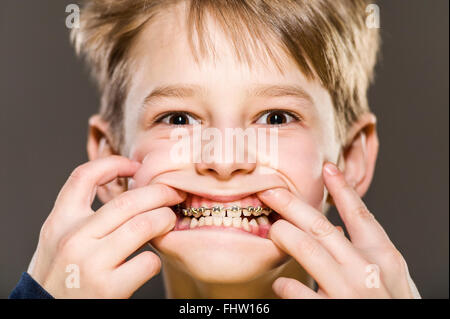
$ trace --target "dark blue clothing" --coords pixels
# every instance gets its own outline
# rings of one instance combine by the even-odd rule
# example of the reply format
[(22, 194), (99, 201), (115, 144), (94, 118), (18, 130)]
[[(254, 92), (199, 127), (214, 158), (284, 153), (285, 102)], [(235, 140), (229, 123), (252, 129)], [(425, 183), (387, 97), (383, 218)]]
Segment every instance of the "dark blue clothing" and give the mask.
[(53, 299), (53, 297), (32, 278), (27, 272), (23, 272), (21, 277), (18, 283), (14, 289), (11, 293), (9, 297), (11, 299)]

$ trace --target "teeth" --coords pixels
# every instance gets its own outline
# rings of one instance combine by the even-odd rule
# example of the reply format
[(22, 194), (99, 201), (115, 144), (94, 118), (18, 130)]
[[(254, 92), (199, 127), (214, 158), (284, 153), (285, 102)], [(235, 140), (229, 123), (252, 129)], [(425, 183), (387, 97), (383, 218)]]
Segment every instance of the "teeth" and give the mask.
[(232, 207), (227, 209), (227, 216), (230, 217), (240, 217), (242, 209), (240, 207), (236, 206), (232, 206)]
[(181, 220), (180, 225), (181, 227), (185, 227), (190, 225), (191, 221), (191, 218), (187, 217), (185, 217)]
[(249, 217), (247, 216), (251, 216), (253, 209), (253, 208), (254, 207), (250, 206), (244, 209), (243, 210), (243, 215)]
[(213, 224), (216, 226), (220, 226), (222, 225), (222, 221), (223, 217), (213, 217)]
[(233, 227), (240, 228), (241, 226), (242, 218), (240, 217), (236, 217), (232, 218), (232, 221)]
[(211, 210), (211, 215), (214, 217), (225, 217), (226, 211), (223, 207), (219, 206), (214, 206)]
[(208, 226), (212, 226), (213, 224), (213, 217), (211, 216), (207, 216), (209, 217), (205, 217), (205, 225)]
[(251, 231), (251, 229), (249, 225), (248, 219), (246, 218), (245, 217), (242, 221), (241, 225), (244, 230), (247, 231)]
[(262, 216), (257, 218), (257, 223), (260, 225), (268, 225), (269, 223), (269, 221), (267, 217), (266, 216)]
[(202, 211), (203, 213), (204, 209), (203, 207), (199, 208), (191, 208), (192, 215), (196, 218), (200, 217), (201, 215), (202, 217)]
[(190, 227), (192, 229), (198, 226), (198, 220), (196, 218), (192, 218), (191, 220)]
[(223, 222), (223, 225), (227, 227), (230, 227), (232, 224), (232, 217), (224, 217), (222, 218)]
[(189, 209), (182, 209), (182, 214), (185, 216), (191, 216), (190, 211)]
[(203, 212), (203, 216), (205, 216), (206, 217), (211, 215), (211, 211), (209, 209), (205, 209)]
[(253, 215), (256, 216), (260, 216), (262, 213), (262, 209), (259, 205), (258, 208), (257, 206), (253, 212)]
[(268, 216), (271, 212), (271, 208), (263, 208), (259, 206), (255, 207), (251, 206), (245, 207), (247, 208), (242, 208), (236, 205), (227, 208), (220, 206), (215, 206), (211, 208), (203, 207), (196, 208), (194, 207), (188, 208), (184, 208), (178, 211), (185, 216), (192, 216), (196, 218), (211, 216), (216, 217), (225, 217), (225, 216), (234, 218), (243, 216), (246, 217), (252, 216), (252, 215), (257, 217), (263, 215)]
[[(270, 223), (267, 216), (273, 211), (269, 208), (263, 208), (259, 206), (254, 207), (250, 206), (242, 208), (237, 205), (234, 205), (228, 208), (218, 205), (211, 208), (204, 207), (194, 208), (196, 207), (184, 208), (178, 207), (178, 212), (185, 216), (180, 222), (180, 227), (188, 227), (191, 229), (204, 226), (219, 226), (242, 228), (246, 231), (250, 232), (255, 231), (259, 225), (269, 225)], [(255, 218), (246, 218), (250, 216), (255, 216)], [(244, 218), (241, 217), (243, 214)]]

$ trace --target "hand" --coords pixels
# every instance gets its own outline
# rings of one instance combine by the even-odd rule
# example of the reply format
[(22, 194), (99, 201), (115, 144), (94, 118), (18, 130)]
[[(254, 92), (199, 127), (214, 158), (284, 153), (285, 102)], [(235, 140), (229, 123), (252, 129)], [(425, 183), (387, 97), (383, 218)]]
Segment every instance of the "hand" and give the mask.
[(141, 286), (160, 271), (161, 263), (157, 255), (149, 251), (143, 252), (129, 260), (124, 260), (154, 237), (165, 234), (174, 227), (176, 219), (174, 212), (168, 207), (183, 201), (185, 195), (165, 185), (157, 184), (125, 192), (109, 202), (95, 212), (90, 208), (96, 193), (97, 186), (103, 185), (119, 177), (133, 176), (141, 164), (119, 156), (112, 156), (83, 164), (75, 169), (59, 194), (52, 211), (41, 229), (38, 246), (31, 263), (28, 272), (43, 288), (56, 298), (128, 298)]
[(323, 175), (326, 186), (335, 203), (341, 217), (346, 226), (351, 240), (347, 239), (342, 230), (336, 227), (321, 213), (285, 189), (279, 188), (259, 193), (261, 200), (284, 217), (271, 226), (269, 236), (274, 243), (291, 256), (315, 279), (319, 287), (318, 293), (296, 280), (288, 278), (278, 278), (273, 285), (274, 292), (283, 298), (421, 298), (409, 274), (407, 266), (403, 258), (355, 191), (347, 184), (343, 175), (335, 165), (328, 163), (324, 166)]

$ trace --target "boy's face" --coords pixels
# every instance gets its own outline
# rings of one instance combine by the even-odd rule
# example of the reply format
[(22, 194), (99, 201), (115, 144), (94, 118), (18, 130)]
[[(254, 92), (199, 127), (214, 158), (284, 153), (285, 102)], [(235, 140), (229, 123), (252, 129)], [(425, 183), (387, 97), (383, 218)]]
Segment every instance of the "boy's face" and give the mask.
[[(337, 141), (333, 107), (329, 93), (317, 81), (308, 81), (292, 60), (284, 57), (284, 75), (279, 72), (272, 61), (262, 63), (256, 57), (252, 68), (237, 62), (228, 40), (211, 24), (218, 58), (215, 63), (210, 59), (203, 59), (199, 65), (195, 63), (188, 44), (181, 14), (166, 13), (143, 30), (129, 54), (136, 60), (126, 103), (124, 119), (126, 156), (142, 162), (142, 167), (135, 177), (134, 187), (141, 187), (153, 183), (163, 183), (187, 192), (191, 198), (222, 204), (227, 207), (244, 200), (257, 202), (255, 192), (275, 187), (285, 187), (319, 210), (323, 211), (326, 195), (321, 174), (324, 161), (336, 161), (340, 149)], [(287, 256), (278, 249), (271, 240), (230, 227), (173, 231), (151, 242), (166, 259), (200, 280), (219, 282), (236, 282), (254, 279), (265, 272), (278, 266), (287, 260)], [(224, 140), (226, 128), (256, 129), (277, 127), (277, 164), (257, 161), (253, 163), (234, 161), (230, 163), (219, 161), (211, 163), (177, 163), (170, 154), (178, 140), (171, 140), (171, 133), (175, 127), (185, 127), (192, 133), (194, 124), (200, 124), (204, 128), (217, 127)], [(185, 90), (165, 96), (156, 96), (146, 99), (155, 88), (166, 86), (187, 87), (194, 90)], [(263, 113), (271, 110), (284, 110), (279, 112)], [(232, 196), (227, 199), (213, 196)]]

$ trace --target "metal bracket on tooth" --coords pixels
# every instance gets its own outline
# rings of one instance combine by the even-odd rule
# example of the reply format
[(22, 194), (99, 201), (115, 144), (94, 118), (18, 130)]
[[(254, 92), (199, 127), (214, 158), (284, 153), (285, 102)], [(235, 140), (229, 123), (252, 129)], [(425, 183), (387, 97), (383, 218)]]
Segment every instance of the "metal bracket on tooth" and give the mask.
[(269, 208), (263, 208), (260, 206), (255, 207), (249, 206), (245, 208), (241, 208), (235, 205), (229, 208), (227, 208), (220, 206), (215, 206), (211, 208), (204, 207), (196, 208), (193, 207), (189, 208), (182, 208), (177, 204), (178, 211), (181, 209), (181, 213), (185, 216), (189, 216), (200, 217), (203, 213), (207, 211), (215, 213), (219, 213), (227, 210), (228, 209), (234, 212), (241, 212), (245, 209), (250, 213), (256, 216), (260, 216), (263, 212), (266, 215), (273, 211)]

